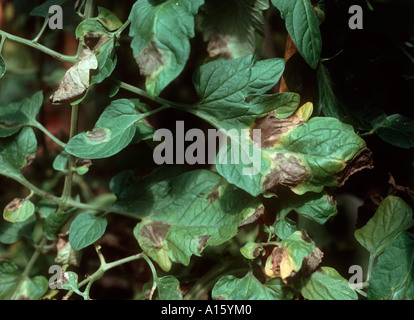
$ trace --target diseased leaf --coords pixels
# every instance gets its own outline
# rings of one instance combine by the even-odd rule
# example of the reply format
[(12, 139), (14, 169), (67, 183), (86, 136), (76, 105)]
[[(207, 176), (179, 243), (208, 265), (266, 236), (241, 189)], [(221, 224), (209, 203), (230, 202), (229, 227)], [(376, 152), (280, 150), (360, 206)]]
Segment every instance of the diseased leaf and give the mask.
[(68, 240), (68, 236), (63, 237), (60, 234), (58, 242), (56, 246), (57, 250), (57, 255), (55, 259), (55, 262), (61, 265), (70, 264), (70, 265), (79, 266), (81, 258), (81, 251), (78, 251), (74, 250)]
[(72, 102), (78, 100), (85, 95), (90, 85), (90, 70), (94, 70), (98, 68), (98, 63), (97, 59), (95, 55), (88, 47), (84, 47), (79, 57), (78, 61), (75, 65), (68, 69), (64, 76), (61, 83), (56, 91), (51, 95), (50, 100), (53, 103), (57, 103)]
[(212, 292), (212, 298), (215, 300), (291, 300), (293, 297), (293, 293), (288, 286), (287, 286), (278, 278), (271, 279), (263, 284), (250, 272), (241, 279), (231, 275), (227, 275), (220, 278), (215, 285)]
[(8, 204), (5, 208), (3, 212), (3, 217), (5, 220), (13, 223), (18, 222), (22, 222), (28, 219), (34, 214), (35, 210), (35, 206), (30, 200), (18, 198), (16, 198)]
[(135, 58), (139, 66), (141, 75), (146, 76), (146, 89), (152, 95), (156, 96), (173, 80), (181, 73), (187, 61), (190, 51), (190, 46), (189, 39), (194, 36), (194, 16), (197, 12), (199, 7), (204, 3), (204, 0), (170, 0), (166, 1), (154, 0), (139, 0), (133, 5), (129, 18), (131, 22), (129, 34), (132, 37), (131, 46)]
[(247, 259), (253, 260), (254, 259), (259, 256), (261, 252), (263, 252), (264, 249), (262, 248), (260, 244), (253, 242), (248, 242), (247, 244), (243, 246), (240, 250), (241, 254)]
[(400, 234), (414, 225), (413, 212), (409, 205), (404, 202), (401, 198), (394, 196), (387, 196), (380, 204), (375, 214), (368, 222), (365, 226), (355, 231), (355, 237), (360, 244), (364, 247), (375, 257), (381, 254), (386, 246)]
[(97, 240), (104, 234), (107, 224), (106, 218), (101, 217), (97, 217), (91, 213), (86, 212), (78, 215), (72, 222), (70, 226), (69, 233), (69, 242), (74, 250), (80, 250), (92, 244)]
[(203, 20), (203, 33), (204, 41), (208, 41), (207, 50), (210, 57), (222, 57), (226, 59), (232, 59), (237, 58), (255, 53), (256, 45), (256, 32), (264, 36), (264, 19), (262, 11), (269, 8), (269, 0), (228, 0), (226, 1), (214, 0), (208, 2), (202, 7), (205, 12), (205, 16)]
[(315, 272), (309, 277), (302, 280), (302, 284), (300, 291), (304, 298), (308, 300), (357, 300), (358, 298), (357, 294), (350, 286), (348, 280), (344, 279), (335, 269), (328, 267), (321, 267), (321, 269)]
[(103, 7), (98, 6), (98, 15), (97, 20), (109, 31), (114, 31), (118, 29), (122, 26), (122, 22), (120, 20), (114, 13), (107, 9)]
[(68, 143), (65, 150), (69, 153), (77, 157), (87, 159), (93, 159), (110, 157), (125, 148), (133, 139), (136, 133), (138, 121), (142, 119), (145, 115), (138, 111), (139, 106), (143, 104), (136, 100), (120, 99), (111, 102), (101, 115), (92, 131), (84, 132), (73, 137)]
[(118, 197), (113, 207), (125, 209), (131, 213), (135, 212), (137, 217), (142, 218), (141, 222), (134, 228), (134, 234), (144, 252), (158, 263), (163, 270), (168, 271), (171, 267), (172, 261), (180, 262), (187, 266), (193, 254), (199, 256), (206, 246), (216, 246), (223, 243), (236, 235), (238, 227), (255, 221), (263, 212), (263, 205), (256, 199), (249, 196), (243, 191), (226, 184), (221, 185), (223, 179), (217, 174), (207, 170), (197, 170), (184, 173), (182, 168), (161, 167), (152, 174), (136, 180), (129, 174), (125, 172), (118, 175), (111, 181), (111, 190)]
[(384, 252), (380, 256), (373, 269), (368, 292), (368, 299), (373, 300), (407, 299), (410, 300), (414, 299), (414, 235), (405, 231), (386, 246)]
[(37, 300), (41, 298), (45, 294), (49, 288), (49, 284), (47, 279), (43, 276), (38, 275), (32, 278), (33, 279), (28, 278), (24, 279), (18, 290), (14, 295), (17, 299), (22, 300)]
[(157, 286), (157, 290), (155, 292), (155, 300), (183, 300), (183, 296), (181, 290), (179, 281), (173, 276), (171, 275), (167, 275), (169, 276), (160, 277), (158, 280)]
[(24, 178), (21, 172), (21, 169), (30, 163), (30, 160), (36, 152), (37, 148), (37, 143), (35, 135), (32, 129), (24, 126), (18, 134), (0, 140), (0, 174), (16, 179)]
[(12, 135), (19, 131), (23, 126), (28, 125), (35, 125), (36, 121), (36, 117), (43, 103), (43, 96), (42, 91), (38, 91), (30, 97), (24, 99), (20, 101), (11, 103), (5, 106), (0, 107), (0, 137), (7, 137)]
[(272, 0), (272, 4), (280, 11), (282, 19), (284, 19), (287, 30), (298, 50), (301, 55), (310, 66), (315, 70), (318, 65), (322, 48), (322, 44), (318, 19), (309, 0)]
[(398, 147), (405, 148), (409, 148), (414, 147), (414, 120), (399, 114), (395, 114), (387, 117), (384, 121), (377, 125), (374, 129), (379, 137), (384, 141)]

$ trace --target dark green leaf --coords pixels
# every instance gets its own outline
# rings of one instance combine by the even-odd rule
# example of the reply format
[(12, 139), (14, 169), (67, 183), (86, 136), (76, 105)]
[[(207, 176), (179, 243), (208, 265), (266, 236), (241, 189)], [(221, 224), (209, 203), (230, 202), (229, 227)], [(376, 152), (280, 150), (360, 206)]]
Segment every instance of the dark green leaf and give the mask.
[(275, 234), (282, 240), (289, 237), (295, 232), (297, 231), (297, 227), (296, 222), (295, 222), (290, 219), (285, 217), (285, 218), (279, 220), (275, 223), (274, 228)]
[(30, 15), (33, 16), (43, 17), (45, 18), (49, 16), (49, 8), (53, 5), (59, 5), (63, 4), (63, 3), (68, 0), (48, 0), (36, 7), (30, 12)]
[(373, 270), (368, 292), (368, 299), (374, 300), (405, 299), (414, 299), (414, 235), (406, 232), (401, 234), (385, 247), (383, 254), (379, 258)]
[(241, 279), (231, 275), (224, 276), (218, 280), (213, 289), (212, 294), (212, 298), (216, 300), (290, 300), (293, 298), (293, 294), (288, 286), (284, 285), (280, 278), (276, 278), (269, 280), (263, 284), (250, 272)]
[(107, 221), (105, 218), (97, 217), (91, 213), (86, 212), (78, 215), (72, 222), (70, 226), (69, 233), (69, 242), (74, 250), (80, 250), (92, 244), (101, 237), (104, 233), (107, 225)]
[(414, 147), (414, 120), (399, 114), (395, 114), (388, 117), (374, 129), (379, 137), (384, 141), (398, 147), (405, 148), (409, 148)]
[(36, 222), (35, 215), (23, 222), (11, 223), (4, 221), (4, 220), (0, 222), (0, 243), (7, 244), (11, 244), (16, 242), (22, 238), (31, 238), (33, 229)]
[(304, 298), (308, 300), (357, 300), (358, 298), (357, 294), (350, 286), (348, 280), (344, 279), (335, 269), (328, 267), (321, 267), (321, 269), (315, 272), (309, 277), (302, 280), (302, 286), (300, 291)]
[(194, 16), (197, 12), (199, 7), (204, 3), (204, 0), (177, 0), (173, 1), (147, 0), (136, 1), (129, 16), (131, 23), (129, 34), (132, 38), (131, 47), (135, 58), (139, 66), (141, 74), (146, 77), (146, 87), (148, 92), (152, 95), (157, 95), (173, 80), (181, 73), (187, 61), (190, 51), (190, 46), (189, 39), (194, 36)]
[(412, 217), (413, 212), (409, 205), (404, 202), (401, 198), (394, 196), (387, 196), (380, 204), (375, 214), (368, 222), (365, 226), (355, 231), (355, 237), (359, 243), (363, 246), (375, 257), (382, 253), (385, 247), (401, 233), (414, 225), (414, 221)]
[(309, 65), (315, 70), (319, 62), (322, 46), (321, 37), (319, 27), (319, 23), (312, 6), (309, 0), (272, 0), (272, 4), (279, 9), (282, 18), (285, 22), (287, 30), (299, 52)]
[(158, 279), (157, 288), (155, 292), (155, 300), (182, 300), (183, 296), (181, 290), (179, 281), (173, 276), (171, 275), (167, 275), (169, 276), (165, 276)]

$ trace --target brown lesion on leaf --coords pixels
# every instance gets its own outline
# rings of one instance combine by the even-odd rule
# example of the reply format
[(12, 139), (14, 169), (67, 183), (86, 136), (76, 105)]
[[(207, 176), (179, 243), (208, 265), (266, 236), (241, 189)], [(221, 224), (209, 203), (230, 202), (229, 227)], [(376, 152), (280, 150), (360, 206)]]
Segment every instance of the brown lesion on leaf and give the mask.
[(139, 236), (143, 238), (146, 238), (153, 244), (154, 248), (159, 250), (163, 248), (163, 244), (166, 237), (171, 226), (170, 224), (159, 221), (153, 221), (150, 223), (146, 224), (141, 228), (139, 232)]
[(200, 253), (206, 247), (208, 239), (212, 236), (208, 235), (200, 235), (202, 236), (198, 236), (198, 242), (197, 251)]
[(240, 227), (254, 222), (264, 213), (264, 208), (262, 207), (258, 207), (254, 210), (256, 211), (244, 221), (243, 222), (240, 226)]
[(266, 177), (263, 183), (262, 187), (265, 193), (275, 193), (277, 185), (280, 184), (285, 185), (289, 187), (295, 187), (299, 184), (307, 180), (309, 176), (309, 172), (305, 166), (301, 164), (300, 160), (292, 155), (288, 157), (281, 153), (277, 153), (275, 159), (275, 167)]
[(135, 57), (137, 63), (140, 69), (141, 75), (148, 77), (159, 70), (161, 66), (165, 64), (163, 59), (163, 55), (160, 52), (156, 42), (152, 40), (141, 52), (140, 54)]
[(207, 46), (207, 50), (209, 54), (210, 57), (218, 57), (229, 60), (229, 59), (233, 59), (233, 56), (231, 51), (228, 45), (231, 40), (231, 36), (230, 35), (226, 35), (220, 34), (217, 30), (213, 30), (215, 31), (212, 31), (209, 37), (209, 41)]
[(216, 189), (210, 193), (206, 198), (206, 199), (210, 201), (210, 203), (212, 203), (217, 200), (219, 199), (219, 193), (218, 189)]
[(339, 187), (343, 186), (350, 176), (355, 173), (364, 169), (372, 169), (374, 168), (373, 163), (372, 153), (370, 149), (366, 148), (365, 148), (361, 150), (361, 151), (357, 156), (348, 163), (344, 170), (342, 170), (339, 174), (337, 178), (337, 183)]
[[(304, 123), (298, 115), (294, 114), (289, 117), (284, 119), (280, 119), (275, 116), (274, 112), (269, 112), (266, 116), (261, 118), (257, 118), (254, 125), (250, 129), (250, 136), (253, 142), (255, 143), (263, 149), (270, 148), (274, 146), (277, 142), (281, 135), (287, 132), (293, 128)], [(253, 133), (253, 129), (261, 129), (261, 141), (255, 141)]]
[(278, 276), (280, 275), (280, 265), (282, 261), (283, 258), (286, 258), (287, 255), (285, 249), (282, 247), (280, 247), (276, 246), (273, 250), (271, 255), (272, 257), (272, 268), (271, 268), (275, 275)]
[(11, 202), (6, 205), (5, 210), (12, 211), (16, 211), (20, 209), (21, 207), (27, 200), (23, 198), (16, 198), (11, 201)]
[(103, 129), (98, 128), (88, 132), (86, 134), (88, 140), (94, 143), (99, 143), (104, 142), (107, 136), (107, 132)]

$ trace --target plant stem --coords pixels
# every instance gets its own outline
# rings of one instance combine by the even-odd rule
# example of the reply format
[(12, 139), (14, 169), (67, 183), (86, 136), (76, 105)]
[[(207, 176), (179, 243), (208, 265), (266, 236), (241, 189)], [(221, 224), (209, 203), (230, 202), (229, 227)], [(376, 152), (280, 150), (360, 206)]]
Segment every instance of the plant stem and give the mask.
[(130, 20), (128, 20), (116, 31), (115, 32), (115, 36), (118, 37), (119, 37), (122, 32), (129, 26), (130, 22)]
[(375, 256), (372, 254), (370, 254), (368, 267), (367, 274), (366, 282), (369, 283), (371, 278), (372, 272), (374, 266)]
[(145, 253), (142, 253), (142, 257), (148, 264), (151, 270), (153, 277), (153, 282), (150, 295), (148, 300), (152, 300), (152, 297), (158, 285), (158, 276), (156, 272), (155, 268), (152, 262), (149, 258)]
[(58, 139), (52, 134), (40, 123), (36, 121), (33, 125), (33, 126), (41, 131), (47, 136), (54, 142), (58, 145), (63, 149), (65, 149), (67, 145)]
[(40, 38), (45, 30), (48, 24), (49, 18), (47, 15), (44, 20), (43, 24), (38, 34), (37, 35), (32, 41), (33, 42), (37, 43)]
[(71, 63), (76, 63), (79, 57), (75, 56), (70, 56), (61, 54), (49, 48), (38, 43), (37, 42), (37, 41), (25, 39), (8, 33), (2, 30), (0, 30), (0, 36), (3, 38), (23, 44), (29, 46), (45, 53), (61, 61)]

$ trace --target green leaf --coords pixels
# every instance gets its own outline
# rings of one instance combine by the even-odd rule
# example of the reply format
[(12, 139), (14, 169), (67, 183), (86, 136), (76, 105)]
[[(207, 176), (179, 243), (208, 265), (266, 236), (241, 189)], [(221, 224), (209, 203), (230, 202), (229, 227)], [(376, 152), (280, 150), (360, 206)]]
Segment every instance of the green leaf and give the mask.
[(30, 239), (32, 235), (32, 232), (36, 223), (36, 219), (34, 215), (23, 222), (10, 223), (5, 221), (4, 220), (0, 222), (0, 243), (5, 244), (12, 244), (16, 242), (22, 238), (26, 238)]
[(64, 225), (77, 209), (78, 208), (71, 208), (71, 209), (61, 212), (56, 212), (52, 213), (47, 216), (45, 221), (44, 226), (45, 235), (47, 239), (57, 239), (56, 234), (63, 225)]
[(264, 19), (262, 11), (269, 8), (269, 0), (228, 0), (226, 1), (214, 0), (207, 2), (202, 8), (205, 12), (205, 16), (202, 23), (204, 41), (208, 41), (207, 49), (209, 53), (210, 57), (222, 57), (226, 59), (232, 59), (237, 58), (255, 53), (256, 45), (256, 31), (264, 36)]
[(293, 194), (283, 198), (281, 202), (281, 207), (279, 212), (278, 217), (282, 218), (289, 214), (291, 211), (295, 211), (299, 214), (320, 224), (324, 224), (329, 218), (337, 214), (336, 202), (334, 201), (333, 197), (325, 193), (327, 192), (317, 193), (310, 192), (300, 196)]
[(64, 247), (59, 249), (57, 255), (55, 259), (55, 262), (61, 265), (65, 265), (68, 264), (76, 266), (79, 266), (81, 259), (82, 252), (74, 250), (69, 242), (68, 242), (62, 246)]
[(80, 250), (92, 244), (97, 240), (104, 234), (107, 224), (107, 220), (102, 217), (97, 217), (91, 213), (85, 212), (78, 215), (72, 222), (70, 226), (69, 233), (69, 242), (74, 250)]
[(384, 141), (398, 147), (405, 148), (409, 148), (414, 147), (414, 120), (399, 114), (395, 114), (387, 117), (384, 121), (374, 128), (375, 131), (380, 138)]
[[(41, 276), (36, 276), (31, 279), (27, 277), (23, 279), (21, 279), (22, 272), (14, 262), (4, 259), (0, 259), (0, 300), (9, 300), (13, 297), (22, 300), (36, 300), (41, 298), (45, 294), (48, 289), (48, 282), (45, 277)], [(19, 284), (20, 280), (22, 280), (20, 286), (17, 288)]]
[(87, 299), (87, 294), (84, 293), (79, 290), (78, 285), (78, 276), (75, 272), (69, 271), (65, 272), (64, 271), (63, 277), (64, 275), (64, 280), (62, 284), (62, 289), (66, 290), (70, 290)]
[(30, 12), (30, 15), (33, 16), (43, 17), (45, 18), (49, 16), (49, 8), (53, 5), (61, 5), (68, 0), (48, 0), (36, 7)]
[(135, 58), (139, 66), (141, 74), (146, 77), (146, 89), (152, 95), (157, 95), (173, 80), (181, 73), (188, 59), (190, 51), (190, 46), (189, 39), (194, 36), (194, 17), (204, 0), (170, 0), (166, 1), (156, 0), (141, 0), (134, 3), (129, 18), (131, 22), (129, 34), (132, 37), (131, 46)]
[(114, 13), (107, 9), (103, 7), (98, 6), (98, 15), (97, 20), (109, 31), (114, 31), (118, 29), (122, 26), (122, 22)]
[(400, 234), (414, 225), (414, 221), (412, 217), (413, 212), (409, 205), (404, 202), (401, 198), (394, 196), (387, 196), (380, 204), (375, 214), (368, 222), (365, 226), (355, 231), (355, 237), (360, 244), (364, 247), (375, 257), (382, 253), (385, 247)]
[(280, 11), (282, 19), (284, 19), (287, 30), (298, 50), (301, 55), (310, 66), (314, 69), (317, 67), (322, 49), (322, 42), (319, 27), (319, 22), (317, 17), (309, 0), (271, 0), (272, 4)]
[(250, 272), (247, 275), (240, 279), (232, 275), (228, 275), (221, 277), (215, 285), (212, 292), (212, 298), (215, 300), (290, 300), (293, 298), (293, 294), (289, 287), (285, 285), (279, 278), (274, 278), (269, 280), (263, 284)]
[(37, 149), (37, 143), (35, 135), (32, 129), (28, 127), (24, 127), (18, 134), (7, 138), (0, 140), (0, 174), (16, 179), (22, 179), (23, 176), (20, 170), (28, 164), (28, 159), (34, 155)]
[(136, 109), (142, 103), (125, 99), (120, 99), (111, 102), (101, 115), (92, 131), (81, 133), (72, 138), (68, 143), (65, 150), (69, 153), (77, 157), (86, 159), (107, 158), (119, 152), (127, 146), (132, 140), (136, 133), (136, 123), (146, 116)]
[(386, 246), (384, 252), (379, 258), (373, 270), (368, 291), (368, 299), (372, 300), (407, 299), (414, 299), (414, 235), (410, 233), (406, 232), (401, 234)]
[(6, 72), (6, 64), (4, 59), (0, 53), (0, 77), (1, 79)]
[(174, 276), (170, 275), (166, 276), (165, 276), (158, 279), (157, 288), (155, 292), (155, 300), (183, 300), (183, 297), (179, 282)]
[(136, 180), (129, 174), (125, 172), (118, 175), (111, 181), (111, 190), (118, 197), (114, 207), (124, 209), (134, 213), (143, 220), (134, 228), (134, 234), (144, 252), (158, 263), (163, 270), (167, 271), (171, 268), (172, 260), (188, 265), (193, 254), (199, 256), (206, 246), (217, 246), (235, 236), (239, 227), (252, 222), (263, 212), (263, 206), (258, 200), (249, 196), (243, 191), (226, 184), (220, 185), (223, 181), (219, 174), (206, 170), (199, 170), (184, 172), (182, 168), (161, 167), (152, 174)]
[(5, 220), (13, 223), (18, 222), (22, 222), (28, 219), (29, 218), (33, 215), (35, 211), (35, 206), (30, 200), (18, 198), (16, 198), (8, 204), (5, 208), (3, 212), (3, 217)]
[(38, 91), (30, 97), (22, 100), (18, 102), (11, 103), (5, 106), (0, 107), (0, 137), (7, 137), (12, 135), (19, 131), (22, 126), (29, 125), (35, 125), (36, 121), (36, 117), (43, 103), (43, 96), (42, 91)]
[(67, 168), (68, 158), (68, 154), (64, 151), (63, 151), (57, 155), (53, 163), (53, 168), (54, 170), (64, 172)]
[(321, 267), (321, 269), (315, 272), (309, 277), (302, 280), (302, 286), (300, 291), (304, 298), (308, 300), (357, 300), (358, 298), (357, 294), (350, 286), (348, 280), (344, 279), (335, 269), (328, 267)]
[(282, 240), (289, 237), (295, 232), (297, 231), (297, 227), (296, 222), (290, 219), (285, 217), (285, 218), (279, 220), (275, 223), (274, 228), (275, 234)]

